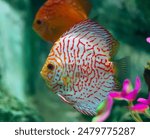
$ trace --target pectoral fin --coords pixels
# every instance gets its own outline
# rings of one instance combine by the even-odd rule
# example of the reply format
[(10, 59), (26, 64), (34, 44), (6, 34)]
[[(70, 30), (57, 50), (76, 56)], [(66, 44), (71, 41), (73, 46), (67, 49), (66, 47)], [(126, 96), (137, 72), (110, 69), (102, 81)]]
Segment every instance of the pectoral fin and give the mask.
[(69, 101), (63, 96), (59, 94), (58, 95), (61, 99), (62, 101), (68, 104), (73, 105), (74, 103)]
[(66, 76), (65, 76), (61, 78), (63, 82), (64, 86), (68, 86), (68, 85), (70, 82), (70, 78)]

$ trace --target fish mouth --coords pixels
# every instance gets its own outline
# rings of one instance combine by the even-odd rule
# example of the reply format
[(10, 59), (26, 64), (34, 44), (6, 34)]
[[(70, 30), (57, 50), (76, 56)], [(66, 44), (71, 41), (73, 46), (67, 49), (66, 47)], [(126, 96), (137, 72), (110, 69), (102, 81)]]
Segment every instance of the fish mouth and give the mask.
[(51, 91), (53, 91), (52, 83), (51, 79), (48, 78), (46, 72), (41, 71), (40, 73), (42, 77), (46, 83), (47, 87), (48, 86)]
[(40, 76), (41, 74), (42, 78), (45, 78), (45, 73), (42, 71), (40, 71)]
[(47, 74), (48, 76), (47, 72), (44, 72), (43, 69), (40, 73), (43, 79), (48, 80)]
[(37, 31), (41, 29), (40, 28), (36, 23), (35, 20), (32, 25), (32, 29), (37, 33), (40, 33)]
[(47, 82), (49, 83), (47, 84), (52, 84), (53, 77), (53, 73), (49, 71), (43, 70), (43, 68), (40, 72), (41, 75), (43, 79)]
[(47, 80), (47, 76), (48, 74), (46, 70), (44, 70), (44, 67), (40, 72), (40, 73), (42, 77), (42, 78)]
[(49, 36), (52, 34), (47, 35), (48, 29), (46, 26), (43, 30), (43, 27), (42, 27), (38, 25), (37, 24), (35, 20), (32, 25), (33, 30), (43, 39), (46, 41), (49, 41)]

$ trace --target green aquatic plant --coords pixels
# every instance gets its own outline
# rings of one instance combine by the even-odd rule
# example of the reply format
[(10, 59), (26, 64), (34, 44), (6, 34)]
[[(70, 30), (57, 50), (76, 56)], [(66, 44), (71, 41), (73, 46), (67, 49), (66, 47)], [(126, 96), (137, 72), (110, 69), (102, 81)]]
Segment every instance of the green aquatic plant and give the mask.
[(7, 92), (3, 91), (0, 88), (0, 122), (42, 122), (43, 120), (43, 119), (39, 113), (38, 113), (33, 106), (28, 106), (31, 104), (27, 103), (25, 104), (22, 102), (17, 98), (13, 96)]

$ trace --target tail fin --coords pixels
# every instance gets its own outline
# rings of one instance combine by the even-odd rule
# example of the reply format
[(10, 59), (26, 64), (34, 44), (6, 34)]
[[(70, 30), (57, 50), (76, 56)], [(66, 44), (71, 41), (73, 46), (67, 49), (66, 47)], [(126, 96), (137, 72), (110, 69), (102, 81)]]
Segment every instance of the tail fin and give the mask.
[(116, 89), (119, 90), (122, 88), (122, 84), (125, 79), (130, 77), (130, 70), (129, 72), (130, 66), (130, 58), (128, 57), (124, 57), (124, 58), (117, 60), (114, 62), (115, 70), (116, 74), (115, 75), (116, 85)]

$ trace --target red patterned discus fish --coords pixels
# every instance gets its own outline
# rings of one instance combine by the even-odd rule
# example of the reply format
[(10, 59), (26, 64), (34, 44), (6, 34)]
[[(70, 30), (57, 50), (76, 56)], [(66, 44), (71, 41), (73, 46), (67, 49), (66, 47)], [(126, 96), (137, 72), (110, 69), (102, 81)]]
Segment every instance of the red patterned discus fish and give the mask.
[(115, 54), (118, 44), (116, 40), (112, 36), (109, 32), (100, 25), (90, 20), (86, 20), (74, 26), (67, 32), (62, 35), (58, 41), (54, 44), (42, 69), (41, 74), (52, 91), (58, 95), (63, 101), (71, 105), (80, 112), (84, 114), (91, 115), (96, 115), (96, 110), (98, 106), (102, 101), (106, 99), (110, 91), (114, 90), (116, 85), (115, 79), (116, 69), (115, 64), (110, 60)]

